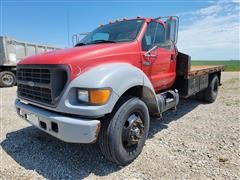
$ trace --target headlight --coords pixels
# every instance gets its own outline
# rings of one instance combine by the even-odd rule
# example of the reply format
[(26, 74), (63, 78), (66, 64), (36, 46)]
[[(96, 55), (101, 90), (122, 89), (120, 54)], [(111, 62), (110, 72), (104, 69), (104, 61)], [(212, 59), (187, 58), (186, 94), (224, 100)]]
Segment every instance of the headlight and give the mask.
[(84, 90), (78, 89), (77, 93), (78, 97), (78, 100), (82, 102), (88, 103), (89, 101), (89, 92), (86, 90)]
[(86, 103), (92, 105), (101, 105), (106, 104), (109, 99), (111, 94), (111, 91), (112, 90), (104, 88), (106, 89), (87, 89), (89, 90), (83, 89), (79, 89), (77, 90), (77, 94), (78, 100), (84, 103)]

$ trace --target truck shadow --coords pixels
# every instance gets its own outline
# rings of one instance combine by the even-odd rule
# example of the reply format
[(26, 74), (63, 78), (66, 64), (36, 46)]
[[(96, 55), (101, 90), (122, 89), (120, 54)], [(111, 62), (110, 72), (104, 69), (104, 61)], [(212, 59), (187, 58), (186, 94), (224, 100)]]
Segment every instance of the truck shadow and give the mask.
[[(4, 151), (9, 155), (19, 164), (27, 170), (33, 170), (47, 179), (82, 179), (91, 175), (104, 176), (120, 170), (122, 167), (116, 165), (106, 160), (101, 154), (96, 144), (75, 144), (65, 143), (43, 132), (32, 126), (13, 132), (8, 133), (5, 140), (0, 143)], [(195, 108), (202, 103), (192, 99), (183, 99), (178, 106), (178, 110), (174, 112), (168, 112), (164, 114), (164, 118), (162, 121), (156, 120), (152, 120), (149, 134), (149, 138), (153, 138), (155, 134), (160, 132), (163, 129), (167, 129), (169, 123), (177, 120)]]

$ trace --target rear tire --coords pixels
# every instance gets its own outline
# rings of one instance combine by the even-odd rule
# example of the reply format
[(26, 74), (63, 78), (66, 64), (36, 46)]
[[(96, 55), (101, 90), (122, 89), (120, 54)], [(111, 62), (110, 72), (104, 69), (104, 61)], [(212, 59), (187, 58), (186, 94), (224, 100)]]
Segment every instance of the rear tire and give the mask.
[(207, 102), (212, 103), (216, 100), (218, 92), (219, 82), (218, 76), (216, 75), (212, 75), (214, 76), (210, 77), (210, 81), (208, 86), (204, 93), (204, 100)]
[(195, 96), (197, 100), (203, 101), (211, 103), (215, 101), (218, 93), (219, 80), (217, 75), (213, 75), (215, 76), (210, 77), (210, 81), (208, 86), (207, 89), (204, 90), (197, 93), (196, 94)]
[(149, 127), (150, 122), (148, 109), (145, 103), (138, 98), (134, 97), (131, 97), (117, 105), (120, 107), (116, 109), (112, 116), (111, 120), (106, 119), (102, 120), (102, 128), (99, 136), (98, 143), (99, 141), (99, 146), (103, 155), (109, 160), (113, 162), (121, 165), (125, 165), (133, 161), (140, 154), (142, 150), (148, 135)]
[(204, 96), (205, 90), (204, 90), (202, 91), (201, 91), (197, 93), (196, 92), (195, 98), (200, 101), (204, 101)]
[(0, 86), (3, 87), (11, 87), (15, 85), (16, 83), (16, 78), (15, 74), (10, 71), (4, 71), (0, 73)]

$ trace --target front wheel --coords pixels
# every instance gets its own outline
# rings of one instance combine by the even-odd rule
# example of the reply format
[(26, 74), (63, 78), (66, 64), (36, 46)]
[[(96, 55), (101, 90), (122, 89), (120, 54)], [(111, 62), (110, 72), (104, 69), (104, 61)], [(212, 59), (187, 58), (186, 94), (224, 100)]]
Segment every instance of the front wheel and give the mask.
[(123, 102), (113, 115), (112, 120), (103, 120), (102, 125), (102, 129), (100, 133), (99, 140), (99, 146), (104, 156), (108, 159), (118, 164), (123, 165), (127, 164), (134, 160), (141, 152), (145, 143), (146, 139), (148, 135), (149, 127), (149, 114), (148, 109), (145, 103), (138, 98), (133, 97)]

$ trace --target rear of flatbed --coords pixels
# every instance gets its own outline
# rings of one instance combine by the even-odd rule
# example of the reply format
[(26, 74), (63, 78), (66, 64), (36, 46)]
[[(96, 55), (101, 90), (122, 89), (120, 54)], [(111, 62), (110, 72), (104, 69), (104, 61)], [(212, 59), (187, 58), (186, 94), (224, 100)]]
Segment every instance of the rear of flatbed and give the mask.
[(175, 84), (175, 88), (179, 90), (179, 95), (182, 97), (186, 98), (196, 94), (207, 89), (211, 81), (213, 76), (217, 76), (219, 85), (220, 85), (221, 77), (221, 71), (224, 71), (224, 65), (211, 65), (195, 66), (191, 66), (191, 57), (183, 53), (179, 52), (178, 54), (177, 61), (177, 68), (176, 73), (177, 71), (177, 76)]

